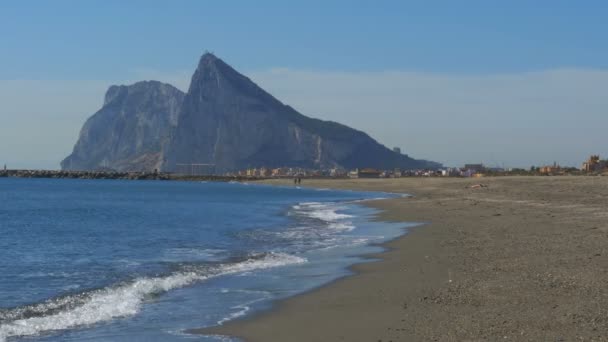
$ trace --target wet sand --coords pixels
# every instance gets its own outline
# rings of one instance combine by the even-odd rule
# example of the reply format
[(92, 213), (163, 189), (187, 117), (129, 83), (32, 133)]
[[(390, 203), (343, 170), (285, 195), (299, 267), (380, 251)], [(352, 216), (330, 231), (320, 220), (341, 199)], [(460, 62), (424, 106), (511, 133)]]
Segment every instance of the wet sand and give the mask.
[[(404, 236), (387, 244), (387, 251), (376, 256), (382, 261), (352, 266), (357, 275), (340, 279), (324, 287), (280, 302), (271, 310), (212, 329), (203, 329), (197, 332), (238, 336), (247, 341), (306, 341), (495, 341), (499, 340), (540, 341), (608, 341), (608, 177), (499, 177), (475, 179), (408, 178), (380, 180), (333, 180), (303, 181), (303, 186), (411, 193), (414, 197), (375, 201), (366, 204), (383, 210), (378, 219), (386, 221), (429, 222)], [(478, 183), (487, 184), (485, 188), (469, 188)], [(279, 185), (283, 181), (269, 181)]]

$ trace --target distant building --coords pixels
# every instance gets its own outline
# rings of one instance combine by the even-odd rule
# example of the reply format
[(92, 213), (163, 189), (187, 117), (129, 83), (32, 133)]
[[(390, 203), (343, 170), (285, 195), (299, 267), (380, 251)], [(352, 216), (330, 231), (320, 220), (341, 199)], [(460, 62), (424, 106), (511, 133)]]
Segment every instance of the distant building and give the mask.
[(474, 170), (468, 169), (463, 169), (460, 174), (461, 177), (472, 177), (476, 172)]
[(582, 171), (589, 172), (600, 172), (605, 170), (608, 169), (608, 160), (600, 160), (600, 159), (599, 155), (592, 155), (589, 159), (582, 164)]
[(338, 168), (334, 168), (330, 170), (329, 175), (332, 177), (346, 177), (347, 175), (347, 171), (343, 169)]
[(369, 168), (365, 168), (363, 169), (358, 169), (355, 171), (350, 173), (349, 176), (352, 178), (380, 178), (382, 173), (382, 171), (374, 169)]
[(257, 174), (261, 177), (270, 177), (272, 173), (272, 170), (264, 167), (263, 167), (259, 169), (259, 174)]
[(480, 173), (484, 171), (486, 169), (483, 164), (479, 163), (481, 164), (465, 164), (464, 166), (464, 170), (468, 170), (473, 171), (476, 173)]
[(393, 149), (393, 153), (394, 152), (398, 154), (401, 154), (401, 150), (400, 147), (394, 147)]
[(554, 175), (562, 172), (562, 169), (555, 161), (554, 164), (550, 166), (543, 166), (538, 169), (540, 174), (549, 175)]
[(460, 170), (455, 168), (446, 168), (448, 169), (444, 169), (438, 170), (438, 175), (445, 176), (443, 177), (456, 176), (460, 176)]

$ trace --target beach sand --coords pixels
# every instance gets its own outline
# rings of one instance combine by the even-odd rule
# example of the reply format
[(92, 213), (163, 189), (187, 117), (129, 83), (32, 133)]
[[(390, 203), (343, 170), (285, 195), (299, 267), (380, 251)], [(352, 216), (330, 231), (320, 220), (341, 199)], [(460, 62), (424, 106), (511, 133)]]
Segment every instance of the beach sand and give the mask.
[[(303, 180), (303, 186), (330, 188), (384, 191), (409, 193), (415, 197), (373, 201), (366, 204), (383, 210), (378, 220), (389, 221), (428, 222), (386, 245), (388, 251), (374, 256), (382, 260), (353, 266), (356, 275), (340, 279), (324, 287), (278, 302), (273, 309), (211, 329), (202, 329), (197, 332), (238, 336), (247, 341), (313, 342), (320, 341), (494, 341), (502, 340), (543, 341), (608, 340), (608, 177), (506, 177), (471, 179), (425, 178), (339, 180)], [(478, 183), (487, 184), (485, 188), (469, 188)], [(269, 181), (273, 184), (282, 184), (288, 181)]]

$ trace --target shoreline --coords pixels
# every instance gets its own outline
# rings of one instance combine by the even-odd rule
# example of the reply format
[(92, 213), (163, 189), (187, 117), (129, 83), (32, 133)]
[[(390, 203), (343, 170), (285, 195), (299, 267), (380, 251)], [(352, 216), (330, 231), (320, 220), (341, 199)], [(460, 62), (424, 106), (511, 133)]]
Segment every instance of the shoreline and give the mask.
[[(345, 268), (352, 274), (335, 279), (329, 282), (286, 298), (275, 300), (271, 307), (227, 322), (222, 325), (196, 329), (189, 329), (184, 332), (199, 335), (236, 338), (245, 341), (258, 341), (257, 337), (251, 335), (239, 333), (240, 325), (254, 323), (259, 319), (263, 320), (272, 319), (272, 315), (279, 314), (293, 301), (301, 297), (314, 296), (316, 292), (332, 287), (347, 279), (359, 276), (366, 271), (359, 267), (384, 261), (385, 254), (397, 249), (391, 244), (408, 237), (413, 232), (424, 228), (430, 222), (415, 222), (398, 219), (392, 219), (385, 217), (388, 209), (378, 202), (390, 202), (396, 200), (416, 197), (412, 194), (404, 192), (394, 192), (383, 190), (386, 194), (399, 195), (401, 197), (372, 199), (358, 201), (356, 203), (379, 211), (372, 217), (372, 221), (399, 224), (403, 224), (402, 233), (398, 236), (382, 243), (372, 243), (368, 246), (382, 247), (383, 251), (356, 256), (362, 260)], [(374, 191), (379, 190), (362, 189), (347, 187), (320, 186), (323, 184), (335, 182), (337, 180), (316, 179), (312, 180), (308, 179), (305, 187), (320, 189), (325, 188), (333, 190)], [(279, 179), (259, 180), (255, 183), (267, 185), (289, 186), (292, 182)], [(292, 336), (285, 337), (269, 340), (284, 341), (299, 341), (301, 340)], [(326, 341), (324, 338), (318, 339), (311, 339), (307, 338), (300, 341)], [(344, 178), (337, 181), (345, 182)], [(259, 341), (267, 341), (264, 339)]]
[[(210, 335), (227, 335), (251, 341), (342, 341), (477, 340), (514, 339), (518, 340), (581, 339), (603, 340), (608, 333), (608, 299), (603, 285), (608, 281), (608, 263), (608, 227), (605, 222), (608, 205), (608, 179), (597, 177), (499, 177), (476, 179), (310, 180), (303, 185), (314, 187), (406, 193), (414, 196), (362, 203), (382, 211), (376, 219), (386, 222), (430, 222), (410, 229), (405, 235), (383, 244), (384, 252), (365, 256), (379, 261), (355, 264), (349, 268), (355, 275), (341, 278), (316, 289), (276, 302), (272, 308), (216, 327), (190, 330), (189, 332)], [(479, 182), (487, 184), (488, 188), (469, 188)], [(285, 184), (280, 181), (264, 181), (265, 184)]]

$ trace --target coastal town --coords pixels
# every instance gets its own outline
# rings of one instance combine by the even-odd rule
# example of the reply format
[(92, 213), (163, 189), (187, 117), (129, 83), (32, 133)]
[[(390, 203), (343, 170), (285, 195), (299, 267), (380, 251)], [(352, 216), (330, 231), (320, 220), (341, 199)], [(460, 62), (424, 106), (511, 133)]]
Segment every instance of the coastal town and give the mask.
[(275, 178), (322, 178), (333, 179), (427, 177), (448, 177), (475, 178), (491, 176), (557, 176), (580, 175), (599, 175), (608, 176), (608, 159), (601, 159), (599, 155), (592, 155), (582, 163), (580, 167), (562, 166), (556, 163), (550, 165), (532, 166), (528, 169), (514, 168), (488, 167), (482, 163), (465, 164), (461, 167), (450, 167), (435, 169), (421, 169), (403, 170), (399, 169), (385, 170), (370, 168), (361, 168), (350, 170), (340, 168), (322, 169), (313, 169), (294, 167), (288, 167), (272, 168), (268, 167), (250, 168), (234, 172), (218, 173), (209, 168), (202, 169), (194, 167), (188, 167), (176, 173), (167, 173), (156, 170), (151, 172), (143, 171), (118, 171), (107, 169), (92, 171), (52, 170), (22, 170), (8, 169), (6, 165), (0, 172), (0, 177), (33, 178), (61, 178), (94, 179), (154, 180), (186, 180), (240, 181)]
[(583, 162), (580, 168), (561, 166), (555, 162), (551, 165), (532, 166), (528, 169), (516, 168), (489, 167), (481, 163), (466, 164), (462, 167), (451, 167), (436, 169), (425, 169), (403, 170), (399, 169), (385, 170), (366, 168), (347, 170), (339, 168), (325, 169), (311, 169), (287, 167), (277, 168), (251, 168), (234, 172), (224, 174), (229, 177), (258, 178), (291, 178), (295, 177), (318, 178), (390, 178), (413, 177), (473, 177), (496, 176), (525, 175), (543, 175), (548, 176), (571, 175), (608, 175), (608, 160), (600, 159), (600, 155), (591, 155), (587, 160)]

